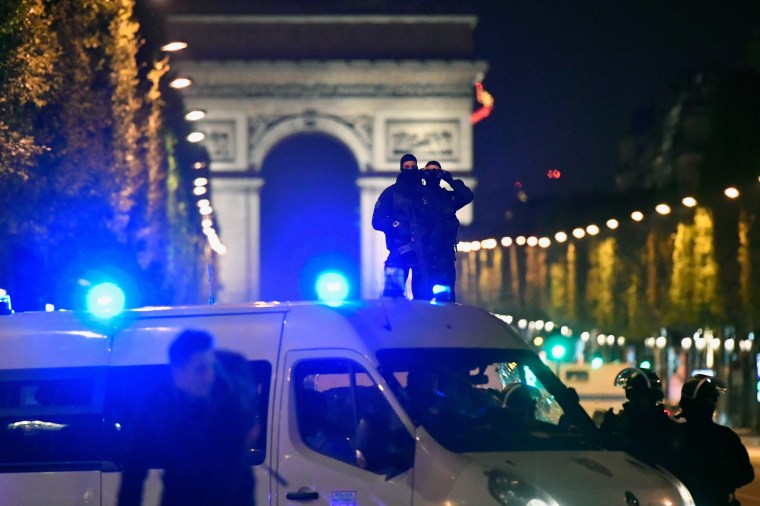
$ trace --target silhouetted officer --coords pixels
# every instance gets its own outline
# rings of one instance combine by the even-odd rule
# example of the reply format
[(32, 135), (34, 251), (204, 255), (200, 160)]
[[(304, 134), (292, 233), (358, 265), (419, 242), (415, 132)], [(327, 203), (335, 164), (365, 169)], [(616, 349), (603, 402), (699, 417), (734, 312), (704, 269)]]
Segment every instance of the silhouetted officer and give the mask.
[[(387, 280), (384, 295), (403, 295), (403, 285), (411, 269), (412, 276), (412, 290), (414, 298), (429, 299), (434, 297), (433, 288), (434, 284), (446, 284), (450, 291), (450, 300), (454, 299), (456, 233), (459, 225), (454, 213), (473, 199), (472, 191), (460, 180), (456, 180), (447, 172), (442, 170), (438, 162), (429, 162), (425, 171), (419, 171), (416, 158), (410, 154), (406, 154), (400, 159), (401, 171), (395, 183), (384, 190), (379, 197), (374, 210), (372, 220), (373, 229), (384, 232), (389, 255), (385, 263), (386, 278), (390, 277), (389, 272), (396, 271), (399, 287), (389, 288)], [(440, 187), (440, 180), (448, 182), (454, 191)]]
[(686, 419), (685, 423), (679, 424), (678, 450), (672, 471), (686, 486), (691, 493), (697, 506), (722, 506), (736, 504), (733, 494), (736, 489), (751, 482), (754, 478), (754, 472), (746, 449), (739, 438), (731, 429), (714, 423), (712, 419), (719, 396), (726, 389), (722, 383), (707, 375), (695, 375), (683, 384), (680, 403), (682, 411), (677, 417)]
[(256, 427), (256, 405), (243, 390), (250, 390), (247, 379), (240, 376), (247, 366), (244, 357), (228, 352), (214, 351), (214, 338), (209, 333), (199, 330), (186, 330), (179, 334), (168, 349), (172, 383), (158, 386), (149, 396), (141, 412), (125, 426), (128, 443), (119, 497), (119, 506), (136, 506), (142, 503), (143, 483), (149, 468), (163, 468), (161, 506), (254, 506), (254, 481), (251, 467), (246, 460), (247, 449)]
[(670, 419), (662, 403), (664, 397), (661, 380), (652, 370), (632, 367), (622, 370), (617, 376), (614, 384), (625, 389), (627, 402), (623, 404), (623, 409), (615, 415), (611, 409), (606, 413), (601, 429), (614, 443), (621, 445), (623, 450), (639, 459), (652, 465), (662, 465), (667, 468), (671, 467), (675, 451), (675, 436), (677, 432), (677, 423)]
[[(449, 301), (455, 301), (456, 263), (455, 249), (460, 222), (456, 215), (456, 211), (473, 201), (473, 193), (462, 180), (456, 179), (436, 161), (429, 161), (421, 172), (425, 183), (422, 199), (425, 239), (423, 243), (427, 272), (429, 279), (426, 289), (429, 298), (435, 295), (434, 290), (435, 284), (449, 289)], [(448, 190), (440, 186), (440, 181), (445, 181), (453, 190)]]

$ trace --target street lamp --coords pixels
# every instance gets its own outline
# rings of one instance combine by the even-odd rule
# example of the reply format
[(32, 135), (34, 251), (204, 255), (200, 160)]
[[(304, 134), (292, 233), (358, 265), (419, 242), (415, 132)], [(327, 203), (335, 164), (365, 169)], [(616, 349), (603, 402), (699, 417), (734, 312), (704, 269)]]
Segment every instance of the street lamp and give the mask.
[(205, 118), (207, 116), (206, 115), (205, 111), (201, 110), (191, 110), (193, 111), (188, 111), (185, 115), (185, 119), (188, 121), (197, 121)]
[(161, 50), (167, 52), (176, 52), (184, 49), (188, 47), (188, 43), (181, 41), (174, 41), (166, 44), (161, 47)]

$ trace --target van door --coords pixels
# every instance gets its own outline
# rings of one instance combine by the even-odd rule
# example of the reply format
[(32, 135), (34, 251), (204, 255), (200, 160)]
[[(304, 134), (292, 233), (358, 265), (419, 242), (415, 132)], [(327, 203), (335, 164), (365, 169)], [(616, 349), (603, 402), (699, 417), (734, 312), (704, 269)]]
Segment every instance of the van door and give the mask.
[(108, 465), (103, 442), (102, 414), (104, 367), (75, 367), (67, 368), (8, 370), (0, 371), (0, 487), (3, 504), (44, 506), (99, 505), (101, 496), (101, 471)]
[(361, 356), (345, 350), (326, 351), (292, 351), (286, 355), (286, 372), (279, 391), (279, 419), (277, 434), (277, 473), (279, 481), (275, 503), (279, 505), (309, 504), (335, 506), (378, 505), (411, 505), (413, 479), (414, 439), (385, 396), (388, 388)]

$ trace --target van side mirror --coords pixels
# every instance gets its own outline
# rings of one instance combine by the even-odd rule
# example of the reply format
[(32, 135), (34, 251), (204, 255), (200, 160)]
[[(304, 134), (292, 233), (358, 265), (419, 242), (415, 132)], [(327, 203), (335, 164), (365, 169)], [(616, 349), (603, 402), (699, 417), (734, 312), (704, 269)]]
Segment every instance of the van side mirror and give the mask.
[(568, 399), (572, 402), (576, 404), (580, 403), (580, 399), (578, 394), (574, 387), (568, 387), (567, 390)]

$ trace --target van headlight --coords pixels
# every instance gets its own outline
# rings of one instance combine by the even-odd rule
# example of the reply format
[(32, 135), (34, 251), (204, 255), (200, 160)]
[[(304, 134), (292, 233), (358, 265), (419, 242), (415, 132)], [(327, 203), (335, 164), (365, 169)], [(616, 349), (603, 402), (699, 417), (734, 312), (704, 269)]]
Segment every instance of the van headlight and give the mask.
[(489, 492), (501, 505), (508, 506), (559, 506), (557, 502), (547, 495), (533, 486), (516, 477), (512, 476), (501, 470), (493, 470), (485, 473), (489, 476), (488, 483)]

